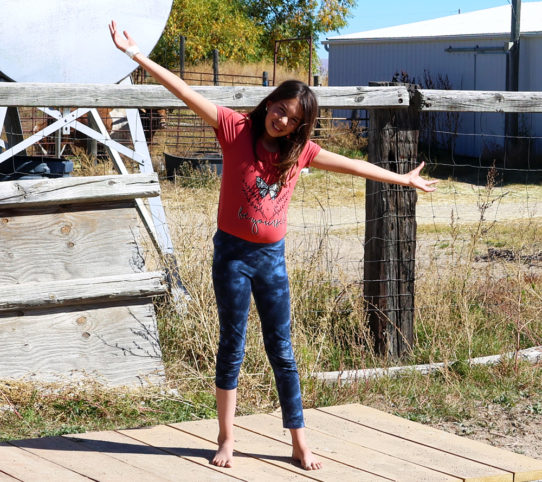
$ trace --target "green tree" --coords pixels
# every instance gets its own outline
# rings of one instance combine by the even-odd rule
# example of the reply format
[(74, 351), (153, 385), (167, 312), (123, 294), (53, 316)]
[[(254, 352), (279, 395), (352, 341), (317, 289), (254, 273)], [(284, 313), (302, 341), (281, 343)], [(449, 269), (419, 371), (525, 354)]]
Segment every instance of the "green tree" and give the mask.
[[(267, 57), (272, 58), (274, 53), (275, 40), (298, 38), (312, 38), (315, 51), (316, 44), (322, 34), (333, 31), (345, 26), (353, 8), (357, 4), (356, 0), (238, 0), (243, 6), (248, 17), (252, 19), (260, 29), (261, 33), (259, 48), (265, 53)], [(294, 68), (307, 63), (307, 42), (297, 41), (282, 43), (279, 51), (281, 60), (288, 66)]]
[(169, 68), (177, 67), (179, 59), (179, 40), (181, 35), (186, 36), (186, 61), (195, 63), (210, 58), (214, 49), (218, 49), (221, 57), (237, 61), (251, 61), (261, 57), (260, 46), (260, 30), (248, 16), (237, 0), (174, 0), (169, 18), (163, 33), (152, 53), (152, 59)]
[[(186, 61), (195, 63), (211, 57), (213, 49), (218, 49), (222, 58), (243, 62), (248, 62), (264, 59), (273, 60), (275, 41), (294, 38), (313, 38), (313, 53), (316, 53), (316, 44), (322, 34), (344, 27), (357, 0), (174, 0), (170, 16), (163, 34), (152, 54), (152, 58), (163, 65), (172, 68), (178, 66), (179, 40), (181, 35), (186, 36)], [(280, 44), (280, 62), (290, 68), (306, 67), (308, 57), (308, 41), (293, 41)]]

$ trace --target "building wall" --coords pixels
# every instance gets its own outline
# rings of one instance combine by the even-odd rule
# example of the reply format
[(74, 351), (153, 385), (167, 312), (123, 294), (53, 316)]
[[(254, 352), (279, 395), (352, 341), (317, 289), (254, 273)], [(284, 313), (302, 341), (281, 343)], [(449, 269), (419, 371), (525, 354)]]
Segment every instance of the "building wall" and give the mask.
[[(446, 48), (499, 47), (503, 46), (507, 38), (501, 36), (472, 38), (459, 40), (434, 40), (361, 42), (357, 44), (331, 43), (329, 51), (329, 85), (335, 86), (348, 85), (368, 85), (370, 81), (391, 81), (395, 73), (407, 72), (409, 78), (427, 88), (424, 73), (428, 73), (437, 88), (442, 88), (442, 84), (438, 80), (439, 76), (446, 77), (453, 90), (506, 90), (506, 57), (505, 53), (446, 52)], [(477, 157), (494, 149), (499, 149), (504, 143), (504, 114), (483, 114), (464, 113), (459, 116), (459, 133), (454, 144), (456, 153)], [(521, 57), (520, 90), (542, 90), (542, 64), (539, 60), (542, 52), (542, 37), (522, 37), (520, 59)], [(542, 115), (520, 115), (520, 128), (533, 135), (542, 135)], [(439, 129), (445, 130), (446, 120), (440, 120)], [(349, 115), (343, 111), (338, 114), (345, 117)]]
[[(529, 36), (531, 37), (521, 37), (520, 62), (520, 90), (527, 91), (542, 91), (542, 37)], [(525, 135), (531, 137), (540, 137), (540, 139), (532, 139), (533, 153), (542, 153), (542, 114), (524, 114), (520, 115), (519, 126), (520, 135)]]

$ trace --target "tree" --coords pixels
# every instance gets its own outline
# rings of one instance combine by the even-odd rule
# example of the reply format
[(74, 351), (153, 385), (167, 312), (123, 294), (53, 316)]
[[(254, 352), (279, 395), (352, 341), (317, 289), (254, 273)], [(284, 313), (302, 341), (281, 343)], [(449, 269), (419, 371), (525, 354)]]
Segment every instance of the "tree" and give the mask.
[(218, 49), (222, 57), (237, 61), (247, 61), (254, 60), (261, 56), (259, 49), (259, 40), (260, 32), (252, 20), (248, 18), (245, 12), (236, 0), (174, 0), (169, 18), (164, 31), (151, 56), (157, 62), (169, 68), (176, 67), (178, 63), (179, 47), (179, 40), (181, 35), (186, 36), (186, 55), (187, 61), (195, 63), (210, 58), (214, 49)]
[[(196, 63), (210, 57), (213, 49), (218, 49), (222, 57), (241, 62), (247, 62), (273, 58), (275, 40), (312, 37), (314, 49), (321, 34), (339, 29), (345, 25), (357, 0), (174, 0), (169, 18), (164, 32), (152, 54), (152, 58), (161, 64), (170, 68), (175, 67), (178, 61), (180, 35), (186, 36), (186, 51), (187, 61)], [(289, 42), (281, 45), (280, 52), (281, 62), (291, 69), (306, 65), (308, 55), (307, 42)]]
[[(238, 0), (243, 7), (248, 17), (252, 19), (260, 29), (261, 33), (259, 46), (269, 59), (273, 57), (275, 40), (294, 38), (305, 38), (312, 37), (314, 47), (321, 34), (336, 30), (345, 26), (353, 8), (357, 0)], [(280, 54), (282, 59), (288, 67), (295, 68), (306, 63), (307, 53), (307, 44), (302, 42), (289, 42), (281, 45)]]

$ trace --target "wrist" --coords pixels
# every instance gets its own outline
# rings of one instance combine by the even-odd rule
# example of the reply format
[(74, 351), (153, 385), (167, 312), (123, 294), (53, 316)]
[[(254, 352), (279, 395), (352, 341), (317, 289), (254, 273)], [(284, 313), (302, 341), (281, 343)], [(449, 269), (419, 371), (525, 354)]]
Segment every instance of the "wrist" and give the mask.
[(412, 177), (407, 174), (403, 174), (402, 177), (402, 182), (399, 184), (401, 184), (408, 187), (412, 187), (411, 178)]
[(132, 45), (130, 46), (123, 52), (127, 55), (132, 59), (138, 54), (141, 53), (141, 52), (138, 46), (136, 45)]

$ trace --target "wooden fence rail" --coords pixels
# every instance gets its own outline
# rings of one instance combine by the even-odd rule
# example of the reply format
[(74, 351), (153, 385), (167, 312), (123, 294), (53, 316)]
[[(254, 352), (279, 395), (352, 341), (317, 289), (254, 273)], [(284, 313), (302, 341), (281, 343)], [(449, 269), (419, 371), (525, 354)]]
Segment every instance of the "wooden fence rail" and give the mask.
[[(115, 84), (111, 85), (93, 84), (51, 84), (29, 83), (0, 83), (0, 106), (13, 107), (39, 107), (48, 106), (63, 107), (110, 107), (127, 108), (148, 107), (181, 108), (187, 105), (161, 86), (153, 85), (129, 85)], [(320, 107), (325, 108), (361, 109), (408, 107), (409, 103), (409, 95), (405, 87), (317, 87), (313, 89), (318, 98)], [(273, 87), (237, 87), (215, 86), (195, 86), (194, 89), (213, 102), (227, 107), (241, 109), (254, 107), (271, 91)]]
[(414, 98), (420, 111), (428, 112), (432, 111), (471, 112), (506, 113), (535, 113), (542, 112), (542, 92), (512, 92), (490, 91), (444, 90), (438, 90), (420, 89), (415, 92)]
[[(40, 107), (52, 105), (59, 107), (163, 107), (178, 108), (187, 106), (163, 87), (155, 85), (53, 84), (25, 83), (5, 83), (0, 83), (0, 106), (12, 107)], [(421, 111), (489, 112), (502, 113), (531, 113), (542, 112), (542, 92), (463, 91), (418, 89), (414, 95), (414, 100)], [(313, 87), (321, 108), (353, 109), (408, 108), (410, 101), (407, 89), (403, 86), (381, 87), (347, 86), (343, 87)], [(241, 109), (253, 107), (270, 91), (271, 87), (195, 86), (194, 89), (212, 101), (228, 107)]]

